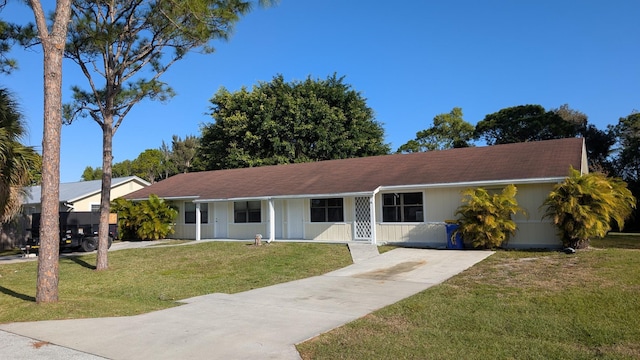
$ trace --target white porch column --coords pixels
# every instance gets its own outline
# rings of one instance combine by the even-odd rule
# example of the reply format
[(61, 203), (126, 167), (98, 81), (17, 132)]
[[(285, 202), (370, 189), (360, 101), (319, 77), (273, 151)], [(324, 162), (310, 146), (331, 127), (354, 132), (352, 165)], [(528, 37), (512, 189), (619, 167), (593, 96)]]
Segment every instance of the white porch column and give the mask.
[(268, 241), (270, 242), (275, 240), (275, 215), (274, 200), (271, 198), (268, 199), (269, 217), (269, 239)]
[(371, 244), (375, 245), (377, 244), (376, 237), (376, 226), (375, 205), (375, 192), (370, 198), (370, 215), (371, 237), (371, 241), (370, 239)]
[(195, 202), (195, 219), (196, 225), (195, 223), (196, 229), (195, 240), (197, 241), (201, 240), (201, 213), (200, 209), (201, 205), (198, 201), (196, 204)]

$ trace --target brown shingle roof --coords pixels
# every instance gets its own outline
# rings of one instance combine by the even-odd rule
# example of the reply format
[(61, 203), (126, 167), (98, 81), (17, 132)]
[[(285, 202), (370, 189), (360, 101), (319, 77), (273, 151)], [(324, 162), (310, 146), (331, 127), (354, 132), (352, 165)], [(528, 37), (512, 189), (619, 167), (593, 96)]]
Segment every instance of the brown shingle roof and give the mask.
[(324, 161), (317, 162), (179, 174), (130, 194), (125, 198), (134, 199), (147, 198), (151, 193), (166, 198), (195, 197), (202, 199), (224, 199), (306, 195), (337, 194), (371, 192), (381, 186), (422, 185), (560, 178), (567, 176), (570, 166), (581, 170), (583, 140), (578, 138), (564, 139), (437, 151)]

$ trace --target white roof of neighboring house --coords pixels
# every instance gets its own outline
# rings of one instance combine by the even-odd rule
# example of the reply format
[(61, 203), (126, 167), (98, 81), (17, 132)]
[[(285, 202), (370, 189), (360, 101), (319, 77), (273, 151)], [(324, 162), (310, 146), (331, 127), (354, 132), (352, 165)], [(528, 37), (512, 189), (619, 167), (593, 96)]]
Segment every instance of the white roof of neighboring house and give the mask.
[[(59, 189), (59, 202), (69, 202), (71, 203), (78, 200), (101, 192), (102, 180), (93, 180), (91, 181), (83, 181), (68, 183), (61, 183)], [(27, 193), (23, 203), (25, 205), (36, 204), (40, 204), (41, 200), (41, 187), (39, 186), (26, 187)], [(130, 181), (135, 181), (148, 186), (150, 183), (136, 176), (127, 176), (129, 177), (113, 178), (112, 181), (112, 188)]]

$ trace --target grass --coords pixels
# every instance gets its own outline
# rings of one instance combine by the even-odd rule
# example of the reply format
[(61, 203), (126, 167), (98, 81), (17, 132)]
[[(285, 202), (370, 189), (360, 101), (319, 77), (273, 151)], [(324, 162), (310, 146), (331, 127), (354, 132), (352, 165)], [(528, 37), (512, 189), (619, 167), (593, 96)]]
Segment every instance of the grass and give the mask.
[(0, 256), (6, 256), (17, 255), (22, 253), (20, 249), (16, 248), (12, 249), (8, 249), (0, 251)]
[(633, 249), (640, 249), (640, 234), (613, 233), (610, 233), (607, 237), (600, 239), (591, 240), (591, 246), (598, 248), (610, 248)]
[[(473, 267), (441, 284), (297, 346), (304, 359), (359, 359), (363, 358), (432, 359), (640, 359), (640, 328), (637, 324), (640, 313), (640, 235), (611, 235), (604, 239), (591, 241), (592, 248), (570, 255), (549, 251), (500, 251)], [(212, 242), (185, 246), (161, 247), (115, 251), (109, 254), (110, 270), (95, 272), (95, 254), (60, 259), (60, 300), (57, 304), (36, 305), (34, 301), (37, 262), (0, 265), (0, 322), (130, 315), (176, 306), (180, 299), (216, 292), (233, 293), (324, 273), (351, 263), (347, 247), (342, 245), (279, 243), (256, 247), (241, 243)]]
[(37, 261), (1, 265), (0, 270), (0, 323), (22, 321), (75, 318), (134, 315), (178, 305), (177, 300), (210, 293), (234, 293), (325, 273), (352, 263), (347, 245), (276, 243), (259, 247), (237, 242), (209, 242), (185, 246), (153, 247), (109, 252), (109, 270), (95, 272), (95, 253), (76, 257), (62, 257), (59, 262), (59, 303), (36, 305), (35, 300)]
[(459, 275), (441, 284), (297, 346), (303, 359), (534, 359), (636, 359), (640, 358), (640, 244), (640, 236), (614, 235), (592, 242), (591, 247), (571, 256), (558, 252), (501, 251)]

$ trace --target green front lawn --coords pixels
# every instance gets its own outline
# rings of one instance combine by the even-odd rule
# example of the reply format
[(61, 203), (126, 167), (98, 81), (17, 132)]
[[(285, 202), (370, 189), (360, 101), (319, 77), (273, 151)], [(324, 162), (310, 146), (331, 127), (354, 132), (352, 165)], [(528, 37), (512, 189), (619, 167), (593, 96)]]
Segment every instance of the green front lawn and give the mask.
[[(557, 252), (501, 251), (459, 275), (439, 285), (298, 346), (304, 359), (640, 359), (640, 328), (637, 324), (640, 317), (640, 236), (612, 235), (604, 239), (593, 241), (592, 248), (570, 255)], [(37, 261), (0, 265), (0, 322), (71, 318), (132, 315), (175, 306), (180, 299), (216, 292), (233, 293), (324, 273), (351, 264), (348, 248), (342, 245), (279, 243), (257, 247), (242, 243), (212, 242), (185, 246), (161, 247), (115, 251), (109, 254), (110, 270), (102, 272), (94, 272), (95, 254), (60, 259), (60, 303), (40, 305), (34, 303)]]
[(52, 319), (133, 315), (175, 306), (178, 300), (211, 293), (234, 293), (322, 274), (352, 264), (347, 245), (304, 244), (298, 243), (275, 243), (258, 247), (239, 242), (208, 242), (194, 245), (163, 247), (153, 247), (109, 252), (109, 270), (98, 272), (94, 270), (96, 257), (95, 253), (77, 257), (64, 257), (60, 259), (59, 302), (55, 304), (37, 305), (35, 300), (37, 269), (37, 261), (0, 265), (0, 323)]
[(600, 359), (640, 359), (640, 236), (615, 236), (592, 242), (592, 248), (570, 256), (556, 252), (501, 251), (446, 282), (302, 344), (298, 348), (304, 359)]

